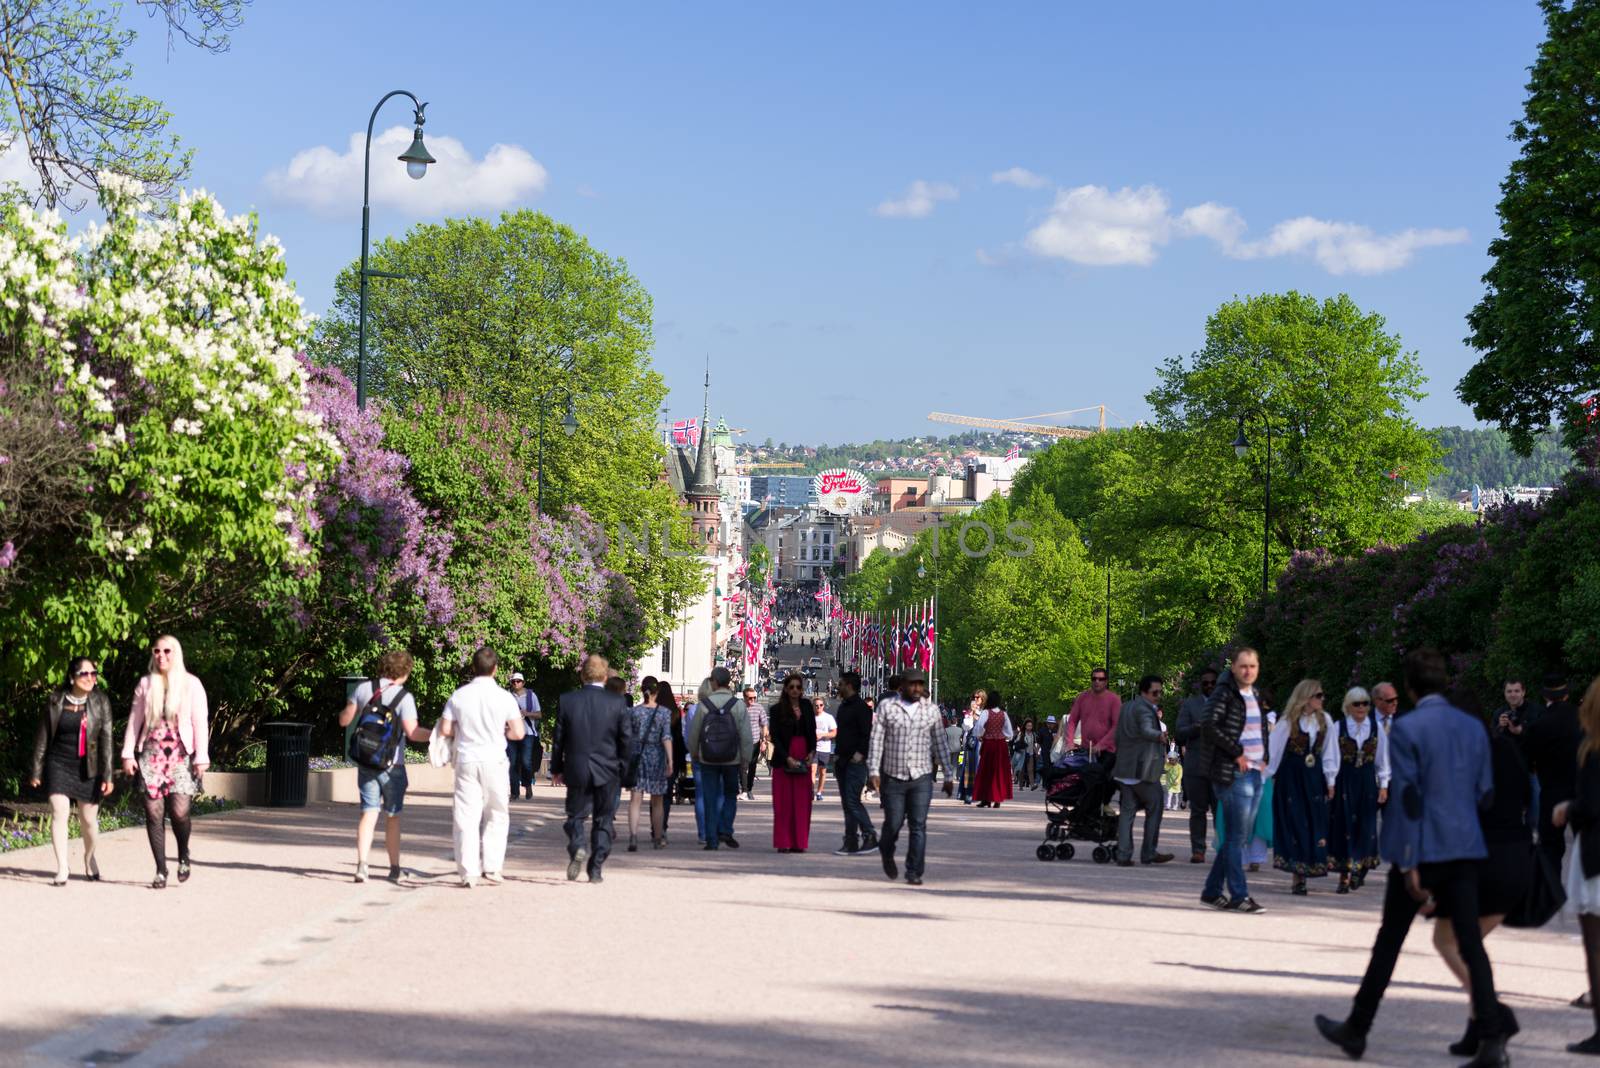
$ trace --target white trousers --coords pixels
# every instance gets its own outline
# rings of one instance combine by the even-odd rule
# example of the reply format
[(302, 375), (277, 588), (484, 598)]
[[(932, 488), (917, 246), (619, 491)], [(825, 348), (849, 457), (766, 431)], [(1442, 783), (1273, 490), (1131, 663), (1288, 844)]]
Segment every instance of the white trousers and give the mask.
[(456, 765), (455, 772), (453, 815), (453, 840), (458, 873), (462, 878), (478, 878), (484, 871), (499, 872), (503, 869), (509, 826), (509, 762), (503, 758), (497, 761), (477, 762)]

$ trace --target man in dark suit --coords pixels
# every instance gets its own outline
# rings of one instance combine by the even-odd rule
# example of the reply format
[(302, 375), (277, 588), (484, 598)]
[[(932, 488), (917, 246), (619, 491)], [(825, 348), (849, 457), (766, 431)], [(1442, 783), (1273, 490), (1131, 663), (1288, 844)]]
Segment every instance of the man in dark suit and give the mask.
[(575, 881), (587, 862), (589, 883), (602, 883), (602, 868), (610, 852), (622, 777), (632, 754), (631, 721), (624, 698), (605, 689), (610, 667), (603, 656), (589, 655), (580, 668), (581, 687), (560, 697), (552, 750), (551, 771), (554, 785), (567, 785), (565, 829), (568, 839), (567, 879)]
[(1553, 824), (1551, 816), (1554, 807), (1575, 797), (1578, 762), (1576, 753), (1583, 737), (1576, 710), (1569, 700), (1566, 678), (1559, 674), (1550, 674), (1544, 680), (1545, 709), (1523, 732), (1523, 744), (1530, 768), (1537, 775), (1540, 786), (1539, 805), (1539, 845), (1559, 870), (1565, 851), (1564, 832)]

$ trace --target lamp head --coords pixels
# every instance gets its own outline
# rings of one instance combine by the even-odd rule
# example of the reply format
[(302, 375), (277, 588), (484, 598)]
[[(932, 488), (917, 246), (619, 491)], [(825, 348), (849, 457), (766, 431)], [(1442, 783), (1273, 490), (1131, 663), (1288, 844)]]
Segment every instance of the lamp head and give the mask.
[(561, 423), (564, 433), (570, 438), (575, 434), (579, 427), (572, 402), (569, 400), (567, 410)]
[(918, 579), (926, 579), (926, 571), (924, 565), (920, 561), (916, 572)]
[(408, 176), (415, 180), (421, 179), (426, 173), (428, 165), (437, 161), (428, 151), (423, 140), (424, 113), (427, 105), (423, 103), (417, 107), (414, 117), (414, 137), (410, 146), (397, 158), (405, 163)]
[(1236, 437), (1232, 443), (1232, 447), (1236, 457), (1243, 459), (1247, 454), (1249, 450), (1249, 443), (1245, 436), (1242, 417), (1238, 420), (1238, 427)]

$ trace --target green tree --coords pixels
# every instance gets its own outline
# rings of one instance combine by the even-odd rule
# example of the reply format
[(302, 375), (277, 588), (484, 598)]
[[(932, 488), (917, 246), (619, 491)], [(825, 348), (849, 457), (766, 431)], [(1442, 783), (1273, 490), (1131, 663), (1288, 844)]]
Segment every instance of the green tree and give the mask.
[(1576, 447), (1583, 433), (1578, 401), (1600, 389), (1600, 305), (1593, 290), (1600, 273), (1600, 221), (1593, 209), (1593, 196), (1600, 183), (1600, 125), (1595, 122), (1595, 98), (1600, 95), (1600, 0), (1540, 0), (1548, 32), (1531, 71), (1523, 117), (1513, 124), (1511, 137), (1522, 147), (1501, 186), (1500, 235), (1488, 245), (1493, 264), (1483, 278), (1487, 292), (1468, 316), (1468, 343), (1482, 354), (1456, 388), (1479, 419), (1499, 424), (1519, 453), (1528, 454), (1554, 414), (1561, 416), (1568, 445)]
[[(72, 202), (73, 194), (96, 189), (102, 170), (141, 181), (150, 195), (165, 196), (189, 173), (191, 156), (167, 130), (171, 115), (159, 101), (129, 91), (133, 69), (124, 56), (138, 34), (123, 24), (120, 5), (89, 0), (0, 0), (0, 74), (6, 89), (0, 96), (0, 136), (6, 149), (21, 146), (40, 181), (36, 201), (49, 206), (82, 207), (83, 199)], [(206, 51), (224, 52), (249, 0), (135, 0), (135, 4), (166, 23), (169, 45), (179, 38)]]
[[(487, 409), (506, 416), (506, 432), (526, 440), (519, 453), (529, 458), (547, 513), (578, 503), (607, 532), (648, 529), (654, 541), (666, 525), (683, 527), (678, 500), (660, 477), (665, 454), (653, 427), (666, 389), (651, 365), (651, 300), (624, 262), (601, 253), (578, 233), (540, 213), (519, 210), (492, 220), (470, 217), (414, 227), (404, 238), (381, 241), (373, 251), (371, 268), (403, 275), (368, 288), (369, 381), (374, 394), (403, 412), (421, 397), (462, 391)], [(658, 639), (703, 583), (695, 563), (659, 551), (641, 552), (626, 538), (611, 538), (608, 564), (628, 576), (645, 611), (652, 639)], [(358, 264), (339, 274), (333, 308), (319, 326), (313, 349), (319, 359), (354, 375), (357, 361)], [(570, 438), (560, 427), (569, 399), (579, 427)]]

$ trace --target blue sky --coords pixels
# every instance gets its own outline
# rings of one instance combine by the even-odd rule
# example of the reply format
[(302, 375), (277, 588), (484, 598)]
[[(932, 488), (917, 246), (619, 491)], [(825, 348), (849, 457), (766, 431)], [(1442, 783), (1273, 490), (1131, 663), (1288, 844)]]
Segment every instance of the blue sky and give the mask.
[[(397, 233), (416, 220), (526, 206), (553, 214), (629, 264), (655, 298), (658, 367), (673, 388), (674, 415), (698, 414), (702, 361), (712, 359), (714, 409), (759, 438), (818, 443), (950, 431), (923, 418), (930, 408), (1005, 417), (1105, 403), (1129, 421), (1142, 417), (1157, 363), (1199, 347), (1206, 314), (1235, 295), (1295, 288), (1324, 296), (1346, 291), (1419, 351), (1432, 394), (1416, 411), (1426, 425), (1471, 422), (1452, 389), (1472, 360), (1463, 317), (1479, 297), (1499, 185), (1514, 149), (1507, 138), (1543, 28), (1533, 0), (1370, 3), (756, 4), (312, 3), (272, 0), (252, 8), (228, 55), (171, 54), (152, 23), (135, 52), (136, 85), (173, 109), (173, 127), (197, 153), (194, 178), (235, 211), (253, 207), (287, 246), (292, 276), (313, 311), (326, 308), (335, 272), (359, 253), (359, 186), (348, 144), (383, 91), (408, 87), (429, 101), (428, 143), (461, 152), (412, 189), (391, 169), (374, 208), (374, 234)], [(405, 125), (409, 111), (391, 101), (377, 128)], [(401, 166), (375, 150), (375, 168)]]

